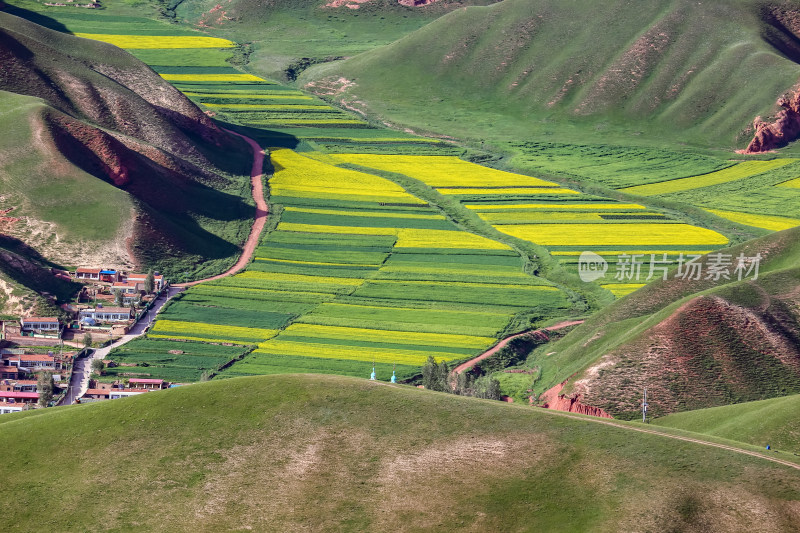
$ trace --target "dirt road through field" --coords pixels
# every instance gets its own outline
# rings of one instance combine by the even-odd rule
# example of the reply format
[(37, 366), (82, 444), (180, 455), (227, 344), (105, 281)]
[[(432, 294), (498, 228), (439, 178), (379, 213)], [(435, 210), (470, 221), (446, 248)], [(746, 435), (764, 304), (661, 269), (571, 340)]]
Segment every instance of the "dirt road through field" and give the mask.
[(536, 330), (530, 330), (510, 336), (502, 340), (485, 352), (478, 356), (456, 367), (453, 371), (453, 376), (456, 376), (481, 361), (495, 354), (509, 343), (513, 339), (525, 336), (535, 336), (538, 334), (545, 334), (549, 331), (553, 331), (576, 325), (582, 324), (584, 320), (577, 320), (575, 321), (567, 321), (558, 323), (552, 326)]
[(225, 130), (244, 139), (251, 147), (253, 151), (253, 162), (251, 172), (251, 184), (252, 194), (256, 207), (255, 218), (248, 238), (244, 244), (242, 252), (237, 262), (224, 273), (203, 279), (185, 283), (172, 285), (178, 287), (190, 287), (205, 282), (224, 278), (232, 275), (243, 269), (250, 261), (258, 244), (262, 232), (265, 226), (268, 215), (268, 206), (264, 198), (263, 180), (263, 167), (265, 152), (257, 142), (246, 136), (229, 130)]

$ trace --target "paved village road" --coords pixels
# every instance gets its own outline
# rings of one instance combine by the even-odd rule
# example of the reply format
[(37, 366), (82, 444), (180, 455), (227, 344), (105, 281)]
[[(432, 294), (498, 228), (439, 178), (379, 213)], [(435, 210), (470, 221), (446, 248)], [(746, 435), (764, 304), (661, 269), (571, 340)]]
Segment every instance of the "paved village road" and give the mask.
[(60, 405), (69, 405), (86, 392), (88, 387), (92, 361), (96, 359), (102, 360), (106, 358), (111, 350), (124, 344), (142, 335), (155, 318), (156, 315), (168, 300), (185, 289), (181, 287), (170, 287), (165, 295), (160, 295), (151, 309), (137, 321), (129, 332), (109, 346), (95, 350), (92, 356), (82, 358), (75, 362), (67, 394)]
[(256, 206), (255, 218), (248, 238), (244, 245), (242, 253), (235, 265), (222, 274), (187, 283), (172, 285), (166, 295), (159, 298), (147, 314), (140, 319), (127, 334), (109, 346), (96, 350), (91, 357), (83, 358), (76, 362), (67, 394), (61, 404), (68, 405), (84, 394), (88, 388), (92, 360), (97, 359), (101, 360), (105, 359), (110, 351), (142, 335), (152, 322), (160, 309), (168, 300), (188, 287), (204, 282), (223, 278), (235, 274), (246, 266), (251, 259), (257, 246), (268, 216), (268, 206), (265, 200), (262, 180), (265, 151), (253, 139), (232, 131), (226, 130), (230, 133), (241, 137), (249, 144), (253, 151), (253, 162), (251, 170), (251, 185), (253, 198)]

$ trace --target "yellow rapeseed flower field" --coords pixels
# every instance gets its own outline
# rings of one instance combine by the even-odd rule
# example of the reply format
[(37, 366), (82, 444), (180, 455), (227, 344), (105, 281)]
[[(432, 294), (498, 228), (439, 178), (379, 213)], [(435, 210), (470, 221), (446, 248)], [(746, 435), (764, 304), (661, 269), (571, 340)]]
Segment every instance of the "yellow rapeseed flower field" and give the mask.
[(446, 220), (445, 215), (414, 213), (395, 213), (378, 211), (360, 210), (345, 210), (314, 208), (304, 208), (288, 206), (283, 210), (286, 212), (294, 212), (349, 216), (370, 217), (387, 218), (410, 219), (439, 220)]
[(256, 81), (266, 83), (270, 83), (263, 79), (250, 74), (232, 74), (159, 74), (162, 78), (168, 81), (201, 82), (226, 82), (249, 81)]
[(795, 159), (777, 159), (770, 161), (749, 161), (740, 163), (728, 168), (707, 174), (662, 182), (625, 188), (620, 190), (626, 193), (643, 196), (661, 195), (707, 187), (740, 180), (784, 166), (797, 160)]
[(507, 234), (545, 246), (555, 246), (564, 245), (589, 247), (594, 246), (669, 246), (692, 245), (723, 245), (728, 243), (728, 238), (714, 231), (685, 224), (634, 223), (626, 224), (613, 223), (601, 224), (538, 224), (496, 225), (497, 229)]
[[(224, 99), (228, 98), (233, 99), (245, 99), (252, 100), (265, 99), (270, 100), (274, 99), (301, 100), (312, 100), (313, 97), (305, 95), (274, 91), (264, 91), (256, 93), (240, 93), (235, 91), (223, 93), (209, 93), (190, 91), (184, 91), (184, 95), (191, 96), (210, 98)], [(205, 102), (204, 105), (210, 105)]]
[(779, 184), (777, 186), (781, 187), (792, 188), (800, 188), (800, 178), (796, 178)]
[(470, 187), (460, 187), (458, 188), (438, 188), (437, 190), (440, 194), (449, 195), (501, 195), (506, 196), (510, 195), (533, 194), (580, 194), (579, 192), (569, 189), (554, 187), (528, 188), (523, 188), (519, 187), (515, 188), (492, 188)]
[(646, 285), (644, 284), (606, 284), (600, 286), (608, 290), (617, 297), (620, 298), (627, 295)]
[(419, 180), (433, 187), (463, 186), (487, 187), (492, 186), (525, 186), (536, 187), (557, 186), (558, 184), (536, 178), (489, 168), (465, 161), (453, 156), (378, 155), (374, 154), (342, 154), (335, 156), (342, 161), (387, 171), (401, 173)]
[(406, 331), (384, 330), (297, 323), (291, 325), (281, 334), (281, 338), (285, 339), (289, 336), (314, 337), (333, 339), (372, 341), (381, 341), (389, 343), (418, 345), (447, 346), (481, 349), (493, 344), (496, 339), (490, 337), (450, 334), (410, 332)]
[(358, 278), (315, 276), (311, 275), (280, 273), (276, 272), (246, 271), (236, 276), (237, 279), (257, 280), (287, 282), (302, 282), (318, 284), (327, 284), (353, 286), (357, 286), (362, 284), (365, 280)]
[(226, 39), (202, 36), (155, 36), (76, 33), (75, 36), (109, 43), (124, 49), (161, 49), (184, 48), (230, 48), (236, 46), (233, 42)]
[[(681, 254), (698, 254), (702, 255), (713, 252), (713, 250), (694, 251), (684, 250), (674, 250), (653, 249), (649, 250), (624, 250), (602, 251), (596, 251), (596, 254), (607, 257), (616, 256), (624, 254), (633, 255), (639, 254), (648, 256), (654, 253), (657, 257), (661, 257), (665, 252), (669, 256), (678, 256)], [(584, 251), (558, 251), (550, 251), (550, 254), (554, 256), (580, 256)]]
[(500, 250), (511, 250), (510, 246), (481, 236), (461, 231), (434, 230), (424, 229), (397, 229), (398, 240), (395, 247), (400, 248), (454, 248)]
[(159, 319), (154, 326), (152, 331), (158, 334), (163, 332), (182, 333), (203, 336), (203, 334), (219, 336), (227, 336), (231, 338), (241, 338), (257, 340), (265, 340), (270, 338), (277, 334), (278, 330), (235, 326), (229, 326), (210, 324), (198, 322), (179, 321), (164, 319)]
[(221, 104), (201, 102), (203, 106), (214, 108), (237, 110), (314, 110), (333, 109), (329, 106), (325, 105), (290, 104)]
[(379, 228), (369, 227), (347, 226), (320, 225), (280, 222), (277, 229), (281, 231), (289, 231), (315, 233), (347, 234), (362, 235), (390, 235), (395, 236), (398, 230), (394, 228)]
[(601, 209), (606, 210), (616, 210), (647, 209), (645, 206), (637, 204), (605, 203), (596, 203), (592, 202), (580, 203), (547, 202), (545, 203), (509, 204), (486, 204), (482, 203), (476, 204), (463, 204), (469, 209), (481, 211), (498, 210), (533, 209), (562, 210), (566, 209), (595, 210)]
[(290, 149), (276, 149), (269, 154), (277, 170), (269, 183), (273, 194), (290, 196), (290, 192), (329, 194), (333, 197), (352, 195), (375, 197), (385, 196), (395, 202), (402, 200), (411, 203), (422, 203), (418, 198), (408, 193), (399, 185), (379, 176), (337, 167), (299, 154)]
[(748, 213), (728, 211), (723, 210), (707, 209), (709, 212), (733, 222), (746, 225), (774, 231), (780, 231), (798, 226), (800, 226), (800, 220), (791, 218), (768, 215), (761, 215)]
[(463, 354), (375, 347), (368, 347), (320, 343), (284, 341), (278, 337), (259, 345), (253, 354), (266, 354), (287, 355), (350, 360), (387, 363), (394, 363), (406, 365), (423, 365), (429, 355), (434, 355), (437, 361), (446, 361), (464, 358)]

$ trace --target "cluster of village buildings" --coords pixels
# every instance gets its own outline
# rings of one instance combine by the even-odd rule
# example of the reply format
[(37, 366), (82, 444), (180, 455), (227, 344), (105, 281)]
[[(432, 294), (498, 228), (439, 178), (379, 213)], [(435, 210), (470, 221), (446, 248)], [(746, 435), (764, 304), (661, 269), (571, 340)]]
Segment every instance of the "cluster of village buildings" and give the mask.
[[(136, 319), (136, 304), (145, 305), (169, 285), (164, 276), (157, 273), (153, 273), (153, 293), (148, 294), (145, 287), (148, 274), (127, 273), (111, 269), (97, 268), (79, 268), (74, 272), (60, 271), (53, 273), (59, 277), (68, 278), (86, 284), (76, 304), (69, 304), (62, 307), (71, 318), (31, 316), (0, 321), (0, 414), (28, 410), (39, 402), (37, 381), (39, 372), (50, 372), (54, 379), (54, 397), (67, 390), (74, 352), (63, 353), (63, 347), (71, 338), (80, 344), (81, 336), (89, 332), (102, 338), (125, 334)], [(162, 380), (139, 378), (111, 383), (92, 383), (89, 390), (79, 401), (87, 402), (124, 397), (170, 387)], [(62, 346), (57, 354), (47, 348), (57, 345)], [(115, 305), (122, 298), (123, 306)]]
[[(87, 284), (77, 300), (87, 303), (63, 306), (64, 310), (71, 314), (73, 318), (65, 320), (60, 317), (39, 317), (35, 316), (23, 317), (16, 321), (2, 321), (0, 328), (0, 338), (18, 342), (24, 338), (61, 339), (66, 327), (75, 331), (70, 331), (73, 335), (92, 331), (117, 335), (126, 334), (128, 326), (135, 320), (135, 304), (144, 304), (153, 297), (145, 289), (147, 274), (129, 273), (111, 269), (95, 268), (79, 268), (74, 272), (57, 274)], [(153, 289), (156, 294), (160, 292), (169, 285), (163, 275), (153, 273)], [(117, 293), (121, 294), (122, 306), (118, 305), (120, 301)]]
[(60, 354), (50, 353), (27, 353), (22, 349), (0, 349), (0, 414), (26, 410), (39, 401), (39, 395), (37, 389), (37, 374), (44, 371), (53, 373), (55, 384), (54, 394), (58, 395), (67, 385), (60, 373), (70, 367), (74, 353)]

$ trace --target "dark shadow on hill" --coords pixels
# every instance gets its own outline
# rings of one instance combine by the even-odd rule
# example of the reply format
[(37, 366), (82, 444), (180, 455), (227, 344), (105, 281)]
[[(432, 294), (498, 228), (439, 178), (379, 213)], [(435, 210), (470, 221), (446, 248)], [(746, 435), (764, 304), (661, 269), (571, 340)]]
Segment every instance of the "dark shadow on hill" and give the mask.
[(762, 12), (762, 18), (766, 25), (762, 33), (762, 38), (785, 57), (794, 62), (800, 64), (800, 38), (783, 22), (773, 13), (765, 8)]
[(215, 119), (215, 122), (221, 127), (240, 133), (253, 139), (265, 148), (271, 147), (295, 149), (302, 141), (294, 136), (287, 133), (235, 124)]
[(50, 269), (57, 266), (41, 256), (38, 252), (19, 239), (5, 235), (0, 234), (0, 274), (18, 284), (40, 294), (44, 292), (50, 293), (61, 302), (65, 302), (81, 288), (80, 284), (56, 278), (52, 273)]
[(58, 21), (45, 15), (21, 8), (21, 7), (6, 4), (0, 1), (0, 10), (27, 20), (50, 29), (64, 33), (72, 34), (65, 25)]

